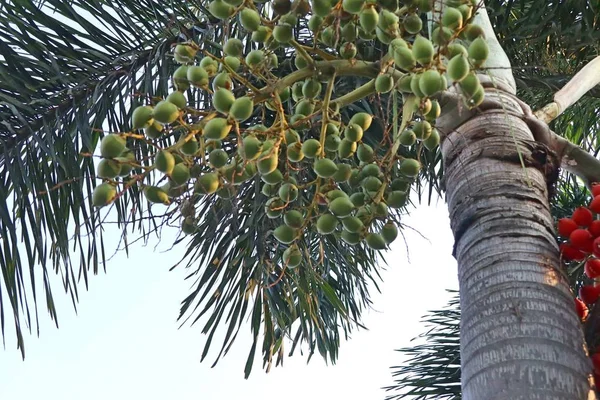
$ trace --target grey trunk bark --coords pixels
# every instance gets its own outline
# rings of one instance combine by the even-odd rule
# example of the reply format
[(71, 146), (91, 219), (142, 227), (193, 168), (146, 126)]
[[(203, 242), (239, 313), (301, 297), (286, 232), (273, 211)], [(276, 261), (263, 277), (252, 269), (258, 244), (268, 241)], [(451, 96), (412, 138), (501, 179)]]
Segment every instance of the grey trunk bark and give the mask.
[[(596, 398), (591, 386), (591, 364), (588, 357), (580, 322), (575, 314), (573, 298), (560, 266), (548, 198), (547, 182), (543, 165), (545, 149), (534, 141), (530, 129), (519, 117), (521, 109), (511, 97), (501, 92), (487, 92), (487, 96), (500, 96), (505, 109), (485, 111), (448, 134), (442, 145), (449, 212), (455, 240), (455, 256), (458, 262), (461, 306), (461, 330), (462, 388), (464, 400), (588, 400)], [(522, 167), (516, 143), (527, 167)]]

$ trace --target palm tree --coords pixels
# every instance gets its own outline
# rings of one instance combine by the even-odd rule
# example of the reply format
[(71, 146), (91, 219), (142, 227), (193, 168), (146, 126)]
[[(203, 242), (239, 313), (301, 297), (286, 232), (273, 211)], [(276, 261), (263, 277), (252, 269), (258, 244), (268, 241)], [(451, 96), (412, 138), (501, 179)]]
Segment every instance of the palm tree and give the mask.
[[(126, 227), (137, 227), (143, 238), (174, 223), (193, 204), (201, 218), (183, 257), (197, 286), (183, 302), (180, 318), (193, 321), (205, 318), (203, 332), (208, 334), (204, 358), (218, 326), (228, 325), (219, 358), (236, 338), (242, 318), (251, 317), (254, 341), (245, 370), (249, 375), (260, 335), (264, 365), (282, 361), (288, 337), (292, 352), (301, 341), (335, 363), (341, 336), (358, 327), (362, 310), (370, 304), (367, 284), (378, 279), (375, 245), (352, 245), (307, 229), (297, 243), (305, 257), (302, 269), (287, 268), (270, 233), (281, 223), (266, 217), (259, 179), (244, 183), (232, 192), (203, 198), (198, 204), (187, 197), (158, 216), (145, 200), (141, 184), (156, 188), (156, 182), (146, 176), (155, 147), (180, 146), (182, 132), (175, 127), (171, 135), (151, 143), (130, 133), (130, 111), (138, 105), (152, 103), (166, 95), (175, 65), (170, 57), (172, 44), (193, 40), (206, 55), (220, 55), (226, 38), (244, 33), (235, 19), (225, 25), (213, 17), (215, 6), (203, 1), (174, 4), (158, 1), (132, 2), (119, 0), (111, 2), (10, 2), (0, 6), (2, 30), (0, 92), (2, 96), (0, 136), (3, 210), (0, 215), (3, 284), (23, 354), (22, 323), (31, 327), (31, 311), (37, 313), (36, 265), (44, 283), (43, 293), (51, 316), (56, 317), (47, 277), (51, 268), (63, 276), (65, 289), (77, 302), (77, 281), (106, 261), (100, 226), (105, 215), (91, 206), (97, 168), (93, 155), (99, 140), (109, 132), (122, 132), (135, 156), (135, 179), (126, 181), (108, 216), (115, 217), (123, 233), (123, 244), (129, 243)], [(425, 167), (416, 185), (419, 197), (424, 189), (442, 191), (443, 176), (456, 242), (463, 321), (473, 322), (461, 335), (476, 335), (483, 330), (496, 333), (503, 341), (467, 341), (461, 350), (464, 398), (491, 398), (486, 391), (512, 398), (537, 398), (539, 391), (549, 396), (558, 375), (570, 382), (561, 390), (581, 399), (590, 390), (588, 375), (590, 370), (567, 282), (557, 272), (551, 286), (543, 276), (548, 270), (560, 271), (548, 196), (561, 157), (571, 156), (569, 166), (588, 183), (596, 178), (594, 161), (576, 145), (586, 143), (583, 127), (593, 127), (588, 107), (580, 124), (554, 125), (556, 132), (573, 132), (572, 142), (561, 141), (512, 94), (516, 87), (502, 47), (494, 47), (492, 25), (497, 28), (505, 50), (517, 66), (539, 57), (534, 39), (512, 44), (505, 39), (524, 26), (505, 16), (515, 15), (533, 25), (532, 13), (547, 26), (547, 15), (531, 1), (490, 2), (494, 22), (489, 25), (481, 8), (475, 20), (484, 28), (492, 50), (482, 82), (489, 83), (486, 98), (479, 108), (449, 115), (459, 95), (442, 95), (444, 115), (435, 123), (442, 137), (441, 152), (414, 146), (399, 149), (404, 160), (418, 157)], [(340, 104), (343, 122), (359, 111), (375, 115), (375, 123), (364, 140), (380, 151), (392, 131), (399, 133), (412, 117), (411, 97), (402, 97), (395, 91), (388, 95), (372, 96), (380, 63), (370, 64), (388, 51), (380, 40), (358, 42), (363, 61), (318, 61), (316, 69), (330, 78), (325, 103)], [(520, 70), (516, 80), (530, 86), (560, 85), (591, 58), (572, 37), (551, 35), (545, 42), (550, 55), (559, 43), (566, 43), (561, 77), (535, 70)], [(286, 86), (315, 72), (310, 67), (293, 74), (291, 51), (274, 49), (279, 62), (272, 75), (283, 79), (259, 93), (254, 100), (267, 101), (266, 92), (282, 94)], [(312, 36), (303, 17), (295, 23), (293, 47), (308, 60), (338, 57), (325, 46), (312, 49)], [(211, 108), (210, 96), (201, 90), (187, 94), (199, 116)], [(539, 370), (543, 380), (517, 382), (516, 371)], [(595, 22), (592, 7), (584, 6), (576, 17), (592, 27)], [(306, 3), (280, 1), (274, 9), (284, 15), (291, 6), (298, 12)], [(268, 111), (264, 117), (255, 114), (250, 123), (279, 121)], [(504, 362), (487, 366), (483, 352)], [(500, 373), (507, 377), (512, 393), (494, 375)], [(79, 253), (80, 269), (75, 271), (70, 256)], [(395, 82), (404, 75), (399, 70), (387, 71)], [(548, 327), (553, 336), (542, 338), (541, 325)], [(240, 76), (246, 87), (260, 83)], [(542, 101), (542, 90), (534, 89), (534, 97)], [(550, 352), (561, 355), (556, 359), (544, 359)], [(397, 223), (401, 209), (390, 216)], [(168, 189), (173, 200), (182, 195)], [(469, 159), (466, 154), (484, 155)]]

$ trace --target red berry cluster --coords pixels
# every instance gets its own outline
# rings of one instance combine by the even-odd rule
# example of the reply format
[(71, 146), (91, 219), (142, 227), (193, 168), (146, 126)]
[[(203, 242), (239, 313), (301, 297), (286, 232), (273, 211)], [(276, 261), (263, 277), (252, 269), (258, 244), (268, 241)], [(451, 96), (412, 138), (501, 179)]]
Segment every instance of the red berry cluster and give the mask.
[[(580, 207), (574, 210), (571, 218), (563, 218), (558, 221), (558, 233), (563, 237), (568, 239), (568, 241), (560, 245), (561, 257), (567, 261), (574, 261), (585, 262), (584, 272), (591, 279), (595, 280), (600, 277), (600, 219), (595, 219), (594, 214), (600, 214), (600, 184), (593, 184), (592, 191), (593, 198), (588, 207)], [(579, 299), (576, 299), (576, 310), (583, 321), (588, 316), (588, 310), (586, 304), (594, 304), (600, 296), (600, 284), (582, 286), (579, 291)]]

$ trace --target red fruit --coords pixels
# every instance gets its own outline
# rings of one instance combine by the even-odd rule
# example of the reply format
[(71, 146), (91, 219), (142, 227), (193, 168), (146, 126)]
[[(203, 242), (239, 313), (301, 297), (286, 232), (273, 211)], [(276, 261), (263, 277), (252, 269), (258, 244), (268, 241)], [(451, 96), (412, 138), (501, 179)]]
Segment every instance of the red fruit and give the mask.
[(593, 219), (593, 215), (591, 211), (587, 208), (585, 207), (578, 207), (578, 208), (574, 210), (572, 217), (573, 221), (578, 225), (587, 227), (588, 226), (592, 223)]
[(586, 251), (588, 250), (591, 252), (592, 250), (593, 236), (588, 230), (584, 229), (577, 229), (571, 233), (569, 237), (569, 240), (572, 246), (578, 249)]
[(592, 196), (595, 197), (599, 195), (600, 195), (600, 183), (593, 183), (591, 188)]
[(595, 256), (600, 258), (600, 237), (594, 240), (592, 246), (592, 252)]
[(576, 249), (570, 245), (566, 243), (564, 243), (560, 245), (560, 252), (563, 259), (569, 261), (582, 261), (585, 259), (586, 255), (581, 251)]
[(568, 218), (563, 218), (558, 220), (558, 233), (563, 237), (568, 238), (572, 232), (578, 228), (578, 226), (572, 219)]
[(600, 286), (584, 285), (579, 290), (579, 297), (584, 303), (589, 304), (593, 304), (597, 301), (600, 296)]
[(595, 374), (600, 374), (600, 353), (595, 353), (589, 358), (591, 358), (593, 365)]
[(577, 298), (575, 298), (575, 308), (578, 315), (581, 321), (585, 321), (586, 320), (589, 313), (589, 310), (587, 306), (584, 302)]
[(600, 196), (595, 196), (592, 200), (589, 205), (590, 210), (597, 214), (600, 213)]
[(594, 220), (590, 225), (588, 228), (588, 229), (593, 236), (595, 237), (599, 237), (600, 235), (600, 220)]
[(586, 263), (584, 269), (585, 274), (590, 278), (593, 279), (599, 277), (600, 277), (600, 259), (596, 258), (590, 258)]

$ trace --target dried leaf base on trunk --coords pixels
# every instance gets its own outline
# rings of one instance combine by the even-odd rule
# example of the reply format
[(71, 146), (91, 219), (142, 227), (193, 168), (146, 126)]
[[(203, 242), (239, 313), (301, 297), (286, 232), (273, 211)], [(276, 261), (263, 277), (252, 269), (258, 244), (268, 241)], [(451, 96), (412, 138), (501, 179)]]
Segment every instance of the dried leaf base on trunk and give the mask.
[(547, 180), (552, 156), (543, 145), (535, 142), (528, 126), (520, 117), (521, 107), (512, 97), (499, 91), (488, 91), (487, 96), (497, 96), (503, 108), (484, 112), (470, 119), (446, 136), (442, 146), (446, 177), (447, 199), (455, 242), (455, 255), (458, 262), (462, 318), (461, 325), (461, 345), (463, 400), (556, 400), (596, 399), (591, 387), (591, 363), (581, 350), (585, 344), (579, 321), (574, 311), (573, 297), (561, 269), (548, 198)]

